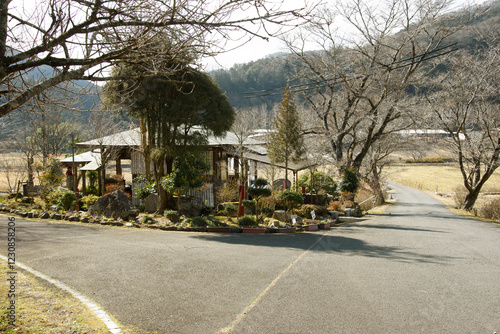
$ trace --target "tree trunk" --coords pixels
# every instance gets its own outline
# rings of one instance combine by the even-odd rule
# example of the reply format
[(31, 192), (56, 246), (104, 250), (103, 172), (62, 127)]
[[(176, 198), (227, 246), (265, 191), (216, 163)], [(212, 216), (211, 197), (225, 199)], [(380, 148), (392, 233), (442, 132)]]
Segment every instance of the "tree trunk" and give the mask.
[(377, 165), (373, 165), (371, 170), (372, 178), (370, 183), (371, 187), (374, 192), (377, 199), (377, 204), (381, 204), (385, 203), (385, 200), (383, 192), (381, 188), (379, 172), (376, 166)]
[(472, 192), (469, 192), (469, 193), (466, 197), (462, 206), (464, 210), (469, 211), (471, 211), (472, 210), (479, 195), (480, 191), (480, 187), (475, 187)]

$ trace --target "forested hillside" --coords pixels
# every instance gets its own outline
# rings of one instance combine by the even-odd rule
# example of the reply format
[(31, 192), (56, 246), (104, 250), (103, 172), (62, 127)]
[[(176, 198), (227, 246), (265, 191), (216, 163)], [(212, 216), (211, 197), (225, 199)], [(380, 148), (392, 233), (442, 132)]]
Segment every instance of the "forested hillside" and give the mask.
[[(233, 106), (237, 108), (257, 107), (263, 105), (269, 110), (281, 100), (281, 94), (277, 94), (288, 84), (294, 84), (290, 81), (293, 71), (285, 53), (281, 53), (262, 59), (242, 64), (237, 64), (228, 70), (217, 70), (210, 73), (228, 97)], [(463, 29), (447, 40), (449, 44), (454, 44), (454, 49), (476, 49), (481, 42), (481, 38), (475, 34), (474, 29), (469, 29), (478, 26), (498, 27), (500, 31), (500, 0), (494, 0), (475, 8), (470, 13), (454, 13), (455, 19), (450, 21), (458, 26), (468, 22)], [(256, 91), (268, 91), (269, 93), (258, 94), (258, 97), (251, 93)]]

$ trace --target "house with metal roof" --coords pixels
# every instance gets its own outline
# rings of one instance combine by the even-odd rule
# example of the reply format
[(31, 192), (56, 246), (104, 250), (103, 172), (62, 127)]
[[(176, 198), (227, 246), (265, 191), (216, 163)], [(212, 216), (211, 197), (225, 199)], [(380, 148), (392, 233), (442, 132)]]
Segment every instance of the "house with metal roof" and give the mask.
[[(231, 178), (238, 178), (242, 168), (247, 168), (245, 175), (249, 176), (248, 182), (258, 177), (259, 164), (273, 165), (262, 142), (248, 137), (243, 143), (245, 150), (244, 157), (248, 164), (242, 167), (239, 161), (240, 157), (238, 150), (240, 143), (236, 134), (229, 131), (222, 137), (209, 136), (204, 154), (212, 167), (205, 176), (207, 185), (203, 194), (194, 191), (190, 194), (202, 198), (206, 206), (215, 206), (215, 191), (216, 187), (225, 185)], [(61, 161), (65, 166), (77, 164), (78, 173), (82, 173), (82, 189), (85, 193), (85, 179), (84, 175), (87, 170), (99, 170), (102, 166), (103, 159), (105, 165), (112, 160), (116, 163), (116, 174), (122, 175), (121, 160), (127, 159), (131, 161), (131, 167), (132, 179), (146, 173), (144, 157), (141, 148), (141, 135), (139, 127), (112, 135), (83, 142), (77, 143), (77, 147), (89, 149), (86, 153), (66, 158)], [(298, 171), (311, 167), (305, 164), (299, 164), (289, 163), (288, 167), (296, 176)], [(280, 168), (284, 168), (284, 164), (273, 164)]]

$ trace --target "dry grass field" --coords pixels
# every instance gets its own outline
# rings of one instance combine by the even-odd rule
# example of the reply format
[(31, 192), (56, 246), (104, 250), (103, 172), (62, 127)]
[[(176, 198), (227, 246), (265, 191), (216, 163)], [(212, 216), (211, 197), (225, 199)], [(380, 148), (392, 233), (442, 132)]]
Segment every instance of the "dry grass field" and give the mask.
[[(463, 185), (462, 176), (458, 167), (447, 164), (424, 165), (416, 164), (402, 164), (389, 167), (386, 171), (385, 179), (400, 184), (424, 191), (446, 204), (451, 208), (456, 208), (457, 204), (456, 197), (464, 196), (465, 189)], [(484, 185), (473, 210), (474, 214), (483, 217), (488, 217), (498, 220), (498, 208), (496, 206), (500, 197), (500, 170), (497, 170), (493, 176)], [(455, 212), (465, 215), (471, 215), (471, 213), (463, 210), (453, 209)], [(484, 212), (497, 212), (493, 215)]]
[[(402, 164), (389, 167), (385, 170), (384, 178), (390, 181), (425, 191), (448, 193), (453, 193), (463, 186), (462, 176), (458, 167), (447, 164), (429, 164), (425, 165), (419, 164)], [(500, 193), (500, 171), (497, 171), (486, 183), (482, 190), (483, 193)]]

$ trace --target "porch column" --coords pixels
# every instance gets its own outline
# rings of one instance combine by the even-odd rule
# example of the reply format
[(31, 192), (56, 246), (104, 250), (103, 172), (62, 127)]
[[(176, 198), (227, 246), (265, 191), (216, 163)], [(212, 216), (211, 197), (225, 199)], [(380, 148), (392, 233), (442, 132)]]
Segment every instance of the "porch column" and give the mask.
[(86, 193), (86, 172), (84, 169), (83, 171), (79, 171), (81, 172), (82, 188), (82, 193), (85, 197)]
[(121, 158), (117, 158), (116, 161), (116, 174), (118, 175), (122, 175), (122, 169), (121, 162)]

